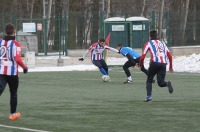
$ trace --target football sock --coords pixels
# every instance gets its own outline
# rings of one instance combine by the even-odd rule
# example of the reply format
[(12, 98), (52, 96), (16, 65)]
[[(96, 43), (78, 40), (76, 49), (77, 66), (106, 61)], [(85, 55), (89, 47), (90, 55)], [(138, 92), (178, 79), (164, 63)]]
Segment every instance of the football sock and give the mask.
[(128, 80), (130, 80), (131, 82), (132, 78), (131, 75), (130, 77), (129, 75)]
[(99, 68), (101, 73), (104, 75), (108, 75), (106, 71), (102, 68)]

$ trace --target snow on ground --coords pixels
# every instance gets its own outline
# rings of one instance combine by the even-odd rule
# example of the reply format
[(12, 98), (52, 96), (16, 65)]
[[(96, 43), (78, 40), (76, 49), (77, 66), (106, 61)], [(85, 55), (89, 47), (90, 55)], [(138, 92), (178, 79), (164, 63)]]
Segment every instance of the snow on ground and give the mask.
[[(195, 53), (189, 56), (185, 56), (173, 57), (173, 67), (175, 72), (185, 72), (200, 73), (200, 54), (195, 54)], [(66, 66), (52, 67), (36, 67), (33, 69), (29, 69), (29, 72), (40, 72), (57, 71), (85, 71), (98, 70), (98, 68), (91, 63), (87, 65), (79, 64), (81, 65), (70, 65)], [(108, 65), (122, 65), (127, 61), (126, 57), (118, 58), (110, 57), (112, 58), (108, 58)], [(144, 62), (145, 67), (148, 68), (149, 62), (149, 58), (146, 58)], [(20, 67), (19, 71), (22, 72), (22, 70)], [(167, 65), (167, 69), (168, 71), (168, 67)], [(48, 59), (48, 58), (49, 57), (45, 58)]]

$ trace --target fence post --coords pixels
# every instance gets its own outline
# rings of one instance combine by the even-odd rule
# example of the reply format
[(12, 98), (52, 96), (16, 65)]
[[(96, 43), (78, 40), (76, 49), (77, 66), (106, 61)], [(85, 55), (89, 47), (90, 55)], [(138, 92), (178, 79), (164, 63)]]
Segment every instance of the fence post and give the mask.
[(47, 54), (47, 33), (46, 35), (47, 27), (47, 23), (46, 25), (47, 21), (45, 17), (43, 18), (43, 22), (44, 28), (43, 35), (44, 39), (43, 37), (44, 45), (44, 56), (48, 55)]
[(65, 38), (65, 42), (64, 46), (65, 56), (69, 55), (68, 54), (67, 49), (67, 43), (68, 41), (67, 42), (68, 38), (67, 35), (68, 37), (67, 30), (68, 26), (66, 25), (68, 25), (67, 18), (67, 13), (68, 12), (64, 11), (64, 30)]

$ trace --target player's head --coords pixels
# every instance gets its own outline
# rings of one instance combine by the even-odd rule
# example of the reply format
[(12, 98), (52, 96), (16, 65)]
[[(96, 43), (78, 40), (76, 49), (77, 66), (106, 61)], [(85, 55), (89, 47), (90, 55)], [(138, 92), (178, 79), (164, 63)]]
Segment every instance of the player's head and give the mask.
[(123, 43), (118, 43), (116, 49), (119, 50), (121, 49), (123, 45), (121, 44)]
[(14, 25), (13, 25), (10, 23), (8, 23), (5, 27), (5, 34), (8, 36), (14, 36), (15, 34), (15, 29)]
[(152, 40), (156, 40), (157, 38), (157, 31), (156, 30), (152, 30), (151, 32), (150, 30), (150, 39)]
[(105, 44), (105, 39), (103, 38), (102, 37), (99, 41), (99, 45), (102, 46), (103, 46), (104, 42)]

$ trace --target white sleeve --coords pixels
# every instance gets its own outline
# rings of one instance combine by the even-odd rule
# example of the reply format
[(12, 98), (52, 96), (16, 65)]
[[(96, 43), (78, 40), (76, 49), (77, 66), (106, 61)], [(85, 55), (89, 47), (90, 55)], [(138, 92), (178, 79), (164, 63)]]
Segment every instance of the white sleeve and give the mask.
[(88, 49), (83, 55), (83, 59), (87, 56), (90, 51)]
[(114, 52), (119, 53), (119, 49), (118, 51), (117, 49), (107, 46), (105, 48)]

